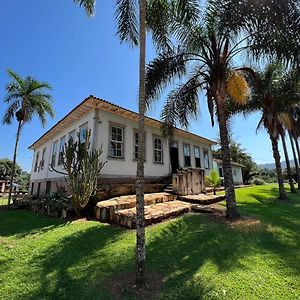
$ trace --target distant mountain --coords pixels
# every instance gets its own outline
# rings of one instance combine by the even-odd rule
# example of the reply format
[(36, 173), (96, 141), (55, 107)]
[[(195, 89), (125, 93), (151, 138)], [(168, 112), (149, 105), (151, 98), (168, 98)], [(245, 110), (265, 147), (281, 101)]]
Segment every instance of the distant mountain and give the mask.
[[(259, 168), (271, 170), (275, 169), (275, 163), (269, 163), (265, 164), (261, 164), (257, 166), (261, 167)], [(286, 163), (287, 162), (283, 161), (281, 163), (282, 168), (285, 169), (286, 169)], [(290, 160), (291, 167), (294, 167), (295, 165), (294, 160)]]

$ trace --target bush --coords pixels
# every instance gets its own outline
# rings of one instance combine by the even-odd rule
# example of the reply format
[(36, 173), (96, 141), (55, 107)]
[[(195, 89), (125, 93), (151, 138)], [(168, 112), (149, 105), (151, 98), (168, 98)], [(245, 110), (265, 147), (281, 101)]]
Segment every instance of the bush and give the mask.
[(255, 178), (253, 179), (252, 179), (250, 183), (256, 185), (263, 185), (267, 183), (262, 179), (260, 178)]
[(42, 205), (42, 206), (47, 207), (45, 206), (49, 207), (54, 210), (60, 210), (69, 208), (71, 206), (71, 202), (68, 198), (64, 196), (61, 193), (55, 192), (48, 195), (45, 195), (45, 196), (38, 199)]

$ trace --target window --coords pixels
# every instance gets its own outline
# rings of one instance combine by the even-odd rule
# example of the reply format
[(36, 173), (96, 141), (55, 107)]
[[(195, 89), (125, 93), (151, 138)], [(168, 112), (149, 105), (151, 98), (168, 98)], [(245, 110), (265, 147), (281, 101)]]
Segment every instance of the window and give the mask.
[(46, 148), (44, 148), (42, 154), (42, 158), (40, 162), (40, 166), (39, 169), (42, 170), (44, 169), (45, 156), (46, 152)]
[(39, 156), (40, 152), (37, 152), (35, 163), (34, 168), (34, 172), (37, 172), (38, 168)]
[(51, 181), (47, 181), (46, 184), (46, 193), (47, 195), (50, 194), (51, 190)]
[(79, 136), (80, 143), (85, 143), (87, 139), (88, 128), (87, 125), (87, 124), (80, 127)]
[(109, 156), (115, 158), (124, 158), (124, 128), (118, 126), (112, 125), (110, 129), (110, 143)]
[(184, 160), (184, 166), (190, 167), (191, 165), (190, 149), (190, 145), (186, 144), (183, 144)]
[(75, 140), (76, 131), (75, 130), (71, 131), (68, 135), (68, 142), (71, 142), (72, 144), (76, 141)]
[(200, 152), (200, 148), (196, 146), (194, 148), (195, 166), (196, 168), (200, 168), (201, 167)]
[(57, 152), (58, 141), (55, 141), (52, 146), (52, 150), (51, 163), (52, 166), (55, 166), (56, 162)]
[[(137, 160), (138, 158), (138, 131), (134, 130), (134, 160)], [(144, 160), (146, 160), (146, 133), (144, 133)]]
[(236, 176), (237, 174), (236, 169), (233, 169), (233, 175)]
[(153, 139), (154, 147), (154, 162), (157, 163), (163, 163), (163, 150), (162, 139), (158, 137), (154, 137)]
[(37, 193), (37, 197), (41, 196), (40, 195), (41, 182), (38, 183)]
[(204, 150), (203, 152), (204, 160), (204, 168), (206, 169), (210, 169), (209, 159), (209, 155), (208, 150)]
[(60, 139), (59, 154), (58, 161), (58, 165), (61, 165), (63, 163), (63, 159), (65, 144), (65, 139), (66, 137), (65, 136)]
[(33, 195), (34, 189), (34, 182), (32, 182), (31, 187), (31, 193), (30, 191), (31, 195)]

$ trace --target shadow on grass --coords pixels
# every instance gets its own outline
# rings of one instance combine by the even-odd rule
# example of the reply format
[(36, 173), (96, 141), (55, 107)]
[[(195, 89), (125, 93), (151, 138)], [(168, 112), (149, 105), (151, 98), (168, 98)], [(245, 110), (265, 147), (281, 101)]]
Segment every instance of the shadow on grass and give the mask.
[[(294, 197), (288, 203), (267, 201), (267, 199), (277, 195), (277, 188), (271, 190), (262, 191), (249, 195), (257, 200), (240, 202), (239, 207), (242, 213), (256, 216), (266, 224), (258, 230), (245, 230), (241, 228), (233, 228), (212, 221), (208, 216), (199, 214), (191, 214), (162, 224), (147, 228), (147, 269), (163, 274), (165, 279), (164, 289), (161, 295), (162, 299), (201, 299), (205, 296), (214, 297), (212, 284), (203, 280), (200, 269), (208, 263), (213, 264), (217, 272), (226, 274), (231, 271), (238, 270), (243, 271), (249, 267), (245, 261), (249, 256), (265, 253), (270, 253), (276, 255), (276, 261), (288, 266), (289, 273), (300, 275), (300, 258), (299, 254), (300, 242), (299, 222), (300, 216), (298, 205), (300, 201)], [(67, 224), (66, 233), (52, 243), (42, 252), (33, 256), (30, 263), (40, 266), (32, 275), (38, 282), (38, 288), (25, 295), (25, 299), (113, 299), (104, 286), (105, 282), (121, 273), (135, 271), (135, 231), (127, 231), (114, 226), (96, 225), (87, 225), (78, 230), (68, 231), (69, 225)], [(44, 217), (40, 220), (34, 217), (31, 226), (24, 221), (25, 230), (15, 229), (10, 231), (7, 223), (5, 231), (6, 235), (15, 234), (25, 234), (51, 226), (63, 226), (62, 222)], [(65, 230), (64, 227), (57, 230)]]
[(40, 280), (39, 284), (40, 288), (33, 294), (27, 295), (25, 299), (110, 299), (111, 295), (104, 287), (105, 281), (112, 276), (116, 276), (118, 273), (133, 270), (134, 254), (134, 244), (126, 242), (127, 236), (129, 232), (115, 226), (108, 226), (99, 224), (99, 226), (94, 226), (74, 233), (62, 239), (56, 244), (49, 248), (43, 253), (32, 259), (32, 264), (38, 260), (41, 267), (39, 276)]
[(58, 219), (50, 218), (36, 214), (26, 210), (16, 210), (12, 211), (0, 211), (0, 236), (7, 237), (15, 235), (19, 237), (23, 237), (29, 234), (41, 233), (49, 231), (61, 226), (65, 226), (66, 222)]

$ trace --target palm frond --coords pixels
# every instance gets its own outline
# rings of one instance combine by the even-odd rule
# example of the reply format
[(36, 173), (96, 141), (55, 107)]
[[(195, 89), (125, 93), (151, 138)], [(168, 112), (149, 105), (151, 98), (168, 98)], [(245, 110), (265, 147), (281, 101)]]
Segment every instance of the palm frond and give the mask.
[(170, 92), (165, 105), (162, 112), (161, 117), (163, 123), (162, 130), (163, 134), (166, 136), (171, 134), (173, 128), (176, 127), (177, 122), (182, 127), (187, 128), (189, 125), (189, 120), (192, 118), (196, 119), (199, 111), (199, 105), (198, 92), (201, 86), (198, 76), (193, 76), (185, 83), (178, 86), (177, 88)]
[(174, 79), (182, 77), (186, 72), (187, 56), (180, 50), (176, 51), (169, 51), (161, 54), (155, 59), (147, 66), (146, 79), (146, 96), (148, 107), (152, 101), (157, 99), (162, 91), (164, 87), (171, 83)]
[(117, 0), (116, 16), (117, 22), (117, 34), (120, 38), (122, 42), (128, 42), (135, 46), (139, 45), (139, 30), (138, 23), (139, 25), (138, 18), (138, 5), (137, 0)]
[(84, 7), (85, 10), (88, 15), (89, 16), (93, 16), (95, 13), (96, 0), (73, 0), (76, 5), (77, 3), (80, 7)]

